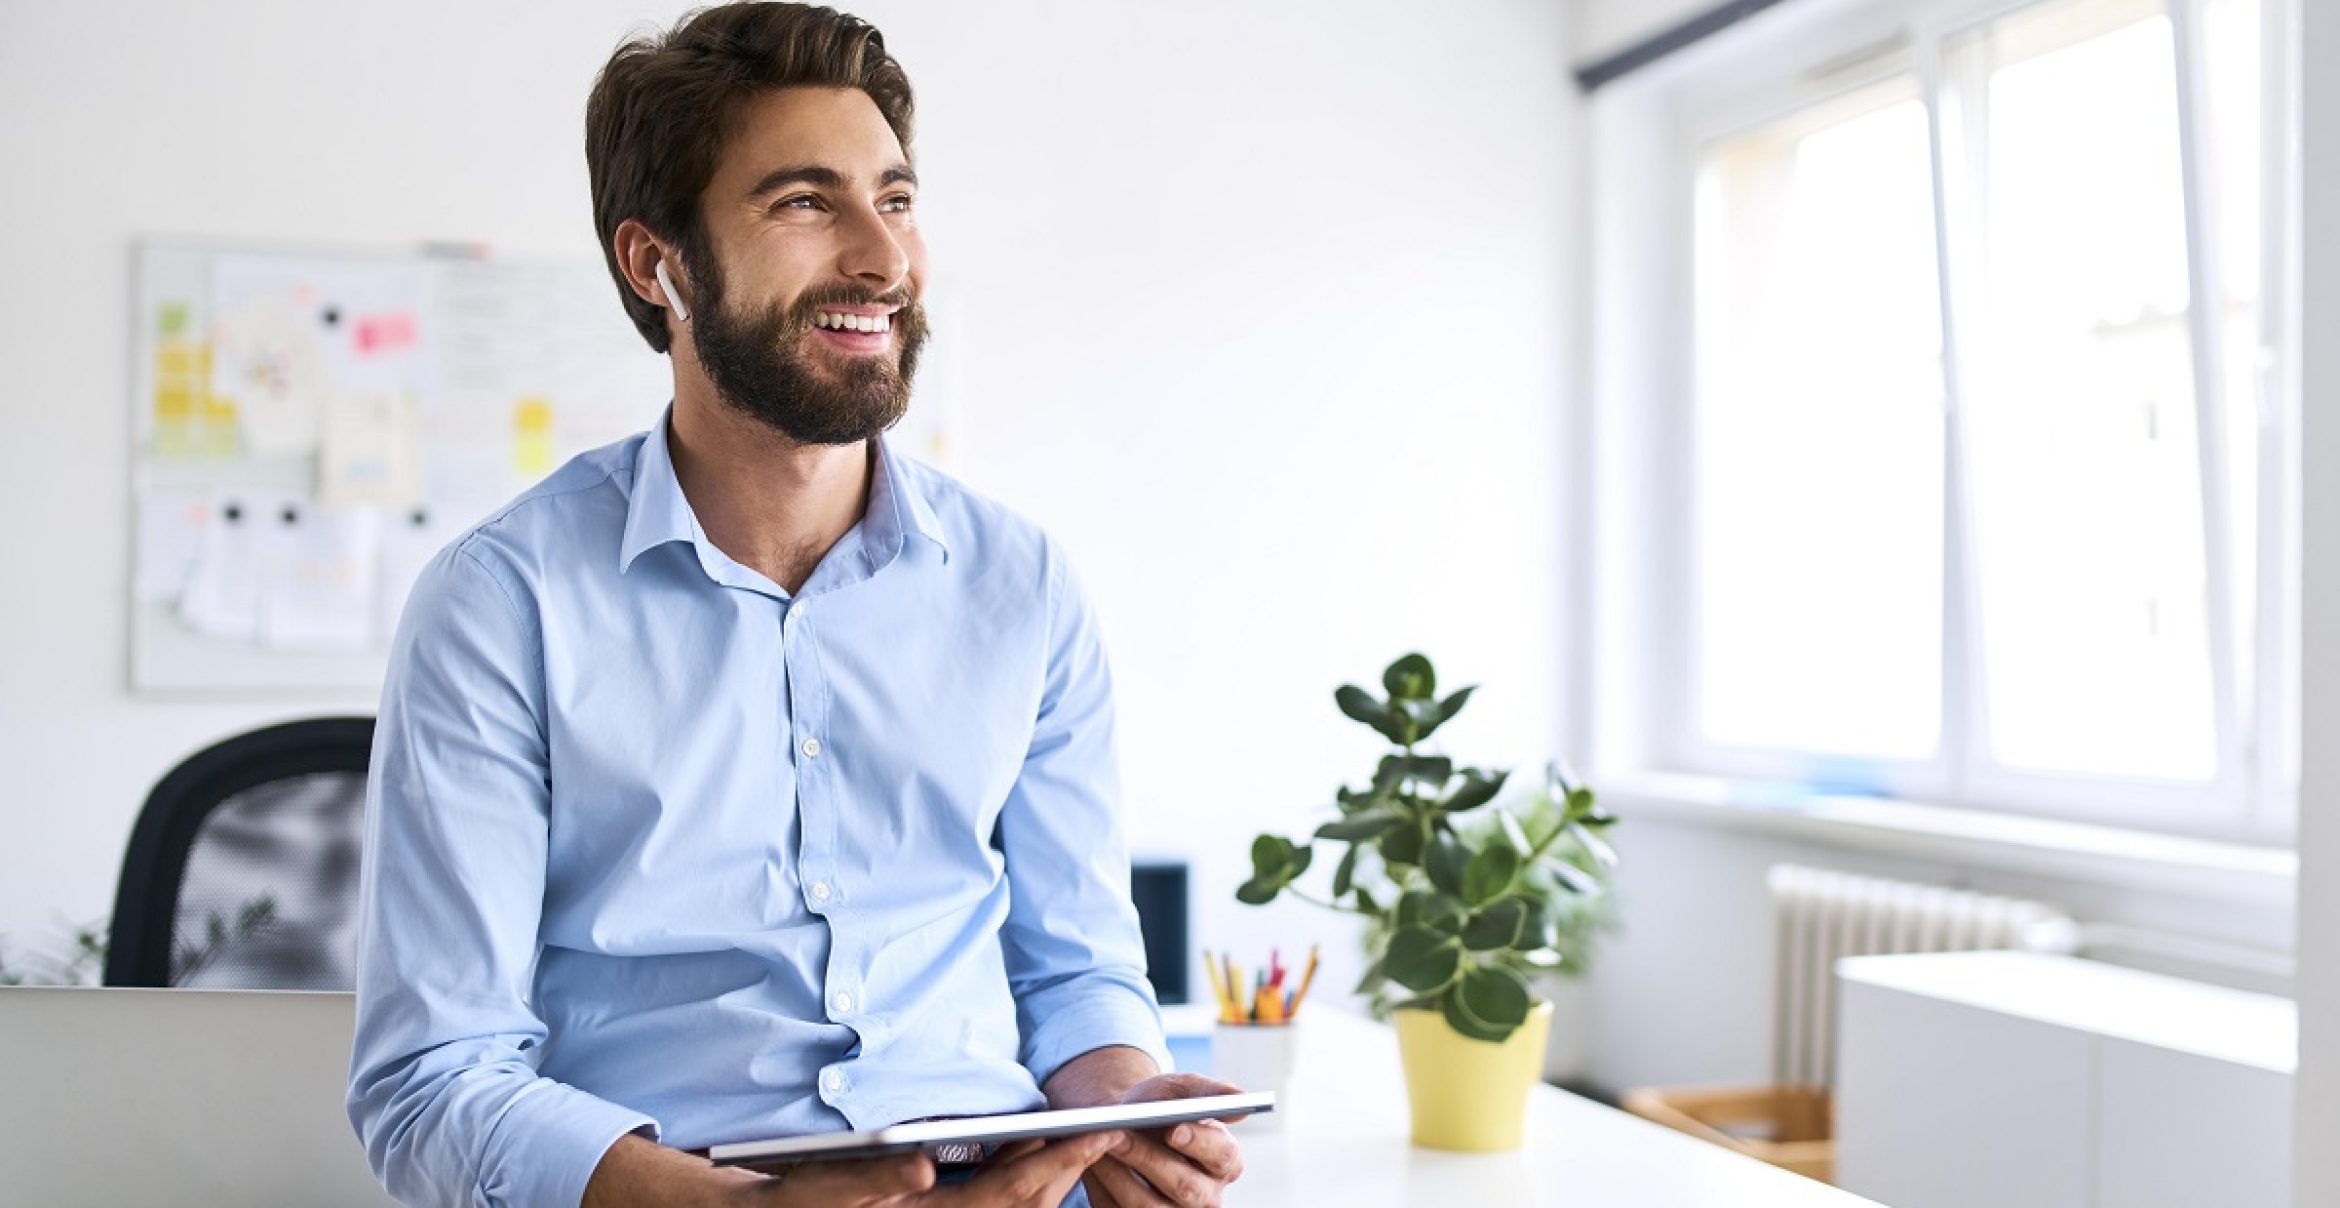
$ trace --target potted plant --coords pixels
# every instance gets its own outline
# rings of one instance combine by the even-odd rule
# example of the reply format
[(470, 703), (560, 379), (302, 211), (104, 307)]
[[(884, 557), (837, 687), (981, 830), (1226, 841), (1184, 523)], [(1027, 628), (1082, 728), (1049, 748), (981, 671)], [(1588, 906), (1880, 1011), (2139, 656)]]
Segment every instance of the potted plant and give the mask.
[[(1585, 901), (1602, 893), (1616, 855), (1601, 834), (1614, 821), (1587, 788), (1571, 784), (1554, 764), (1542, 792), (1517, 809), (1496, 803), (1509, 773), (1457, 766), (1448, 755), (1424, 753), (1421, 746), (1464, 708), (1476, 686), (1439, 698), (1433, 664), (1418, 652), (1401, 657), (1384, 671), (1382, 697), (1348, 684), (1334, 693), (1340, 711), (1393, 743), (1366, 787), (1336, 790), (1337, 815), (1300, 841), (1263, 833), (1252, 844), (1253, 876), (1236, 891), (1239, 901), (1260, 906), (1284, 894), (1365, 919), (1369, 969), (1356, 991), (1369, 996), (1375, 1016), (1394, 1018), (1405, 1066), (1417, 1145), (1486, 1152), (1518, 1146), (1528, 1091), (1539, 1075), (1552, 1007), (1531, 989), (1536, 975), (1583, 959), (1566, 948), (1584, 934)], [(1343, 848), (1332, 873), (1329, 896), (1316, 896), (1296, 884), (1314, 866), (1318, 841)]]

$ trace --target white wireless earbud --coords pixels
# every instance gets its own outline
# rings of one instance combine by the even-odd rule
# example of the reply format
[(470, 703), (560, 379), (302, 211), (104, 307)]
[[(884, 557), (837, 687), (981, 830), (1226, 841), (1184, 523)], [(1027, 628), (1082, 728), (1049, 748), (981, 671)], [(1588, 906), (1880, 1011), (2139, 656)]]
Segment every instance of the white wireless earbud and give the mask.
[(689, 310), (674, 285), (669, 275), (665, 262), (662, 258), (654, 267), (654, 273), (661, 287), (663, 294), (677, 319), (688, 322), (690, 318)]

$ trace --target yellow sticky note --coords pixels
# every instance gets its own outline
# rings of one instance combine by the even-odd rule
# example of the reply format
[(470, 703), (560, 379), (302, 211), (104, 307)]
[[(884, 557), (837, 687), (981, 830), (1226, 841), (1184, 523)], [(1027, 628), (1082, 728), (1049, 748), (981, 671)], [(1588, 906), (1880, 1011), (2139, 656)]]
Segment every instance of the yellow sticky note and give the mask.
[(514, 471), (523, 477), (534, 478), (549, 473), (553, 467), (553, 411), (551, 401), (540, 396), (529, 396), (518, 399), (514, 414)]
[(198, 360), (195, 348), (186, 342), (172, 340), (157, 347), (155, 367), (158, 375), (165, 377), (191, 377), (198, 369)]
[(184, 334), (189, 325), (189, 310), (184, 302), (165, 302), (158, 309), (158, 329), (163, 336), (176, 336)]
[(196, 394), (188, 378), (167, 378), (158, 382), (154, 398), (154, 417), (161, 422), (185, 422), (195, 418)]

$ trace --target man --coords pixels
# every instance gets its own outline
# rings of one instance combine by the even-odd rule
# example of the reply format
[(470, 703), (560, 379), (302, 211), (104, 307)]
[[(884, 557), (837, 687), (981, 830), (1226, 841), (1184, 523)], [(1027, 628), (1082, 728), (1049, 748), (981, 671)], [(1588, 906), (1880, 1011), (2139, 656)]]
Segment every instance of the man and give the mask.
[(666, 36), (622, 45), (596, 82), (586, 116), (595, 219), (623, 300), (646, 341), (673, 360), (673, 406), (649, 433), (580, 457), (439, 555), (416, 586), (398, 637), (378, 725), (367, 825), (358, 1033), (347, 1106), (377, 1172), (402, 1200), (453, 1203), (1055, 1204), (1079, 1181), (1100, 1205), (1212, 1204), (1241, 1170), (1237, 1146), (1218, 1123), (1017, 1148), (947, 1185), (926, 1158), (797, 1168), (776, 1178), (715, 1167), (685, 1151), (717, 1143), (935, 1117), (1178, 1097), (1233, 1089), (1192, 1075), (1160, 1075), (1163, 1039), (1142, 962), (1112, 784), (1110, 691), (1095, 623), (1061, 553), (1036, 527), (888, 447), (879, 435), (902, 415), (925, 326), (908, 81), (872, 27), (824, 8), (741, 3), (695, 14)]

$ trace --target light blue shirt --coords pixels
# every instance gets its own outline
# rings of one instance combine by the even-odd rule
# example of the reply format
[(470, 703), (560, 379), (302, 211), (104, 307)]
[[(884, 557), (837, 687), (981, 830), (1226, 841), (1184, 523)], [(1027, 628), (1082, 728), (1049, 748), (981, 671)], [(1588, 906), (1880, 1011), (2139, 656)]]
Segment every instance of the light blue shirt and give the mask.
[(375, 1170), (395, 1196), (414, 1203), (574, 1205), (606, 1147), (635, 1130), (683, 1147), (1041, 1106), (1040, 1082), (1082, 1052), (1124, 1044), (1168, 1063), (1143, 959), (1117, 808), (1109, 678), (1096, 624), (1060, 550), (1034, 525), (880, 443), (864, 514), (793, 596), (709, 542), (679, 488), (662, 423), (650, 432), (581, 456), (438, 555), (414, 588), (395, 643), (374, 743), (365, 836), (357, 1032), (347, 1107)]

